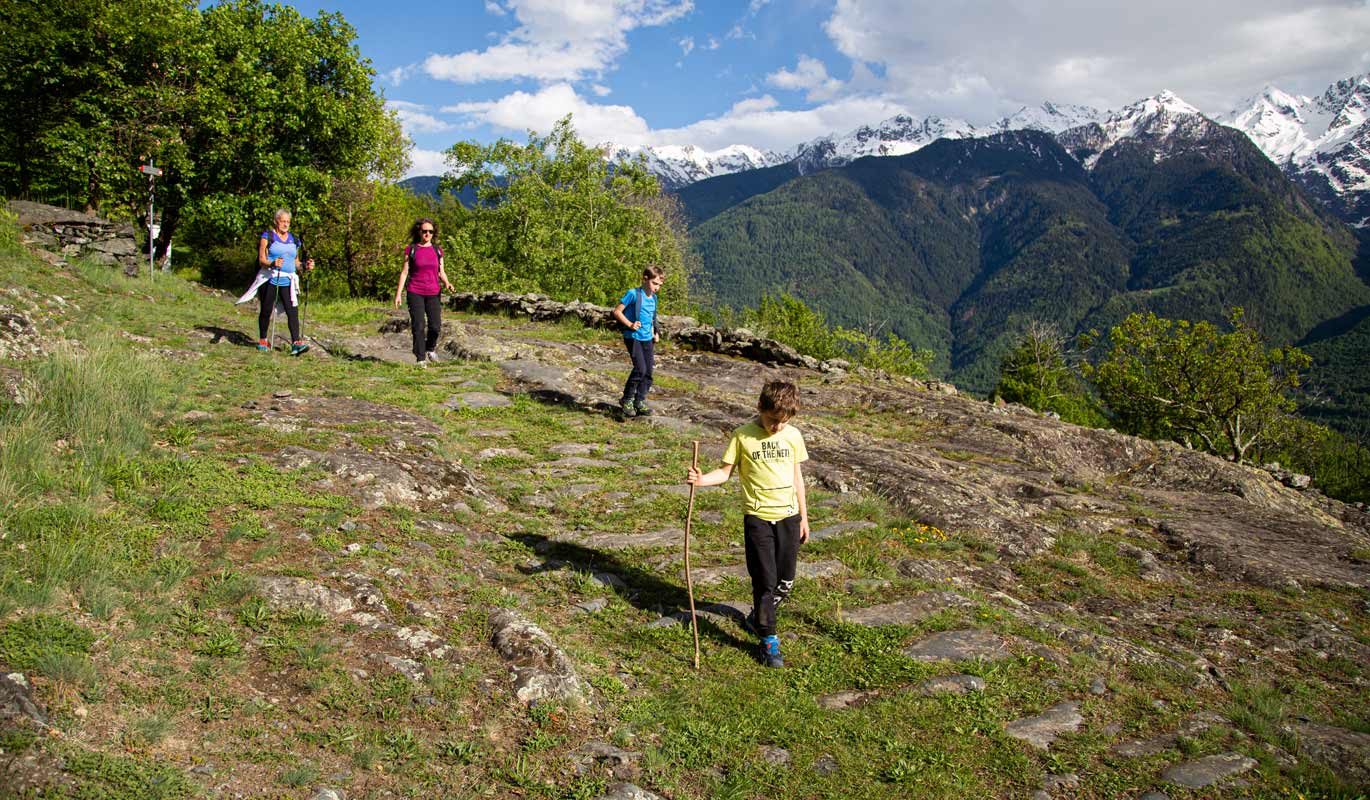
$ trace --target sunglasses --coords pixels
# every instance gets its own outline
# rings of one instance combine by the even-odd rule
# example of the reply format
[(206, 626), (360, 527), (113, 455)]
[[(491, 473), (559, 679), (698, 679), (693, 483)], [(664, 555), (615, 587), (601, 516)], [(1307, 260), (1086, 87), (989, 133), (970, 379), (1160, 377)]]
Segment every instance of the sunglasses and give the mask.
[(420, 229), (420, 233), (423, 234), (431, 234), (435, 233), (435, 229)]

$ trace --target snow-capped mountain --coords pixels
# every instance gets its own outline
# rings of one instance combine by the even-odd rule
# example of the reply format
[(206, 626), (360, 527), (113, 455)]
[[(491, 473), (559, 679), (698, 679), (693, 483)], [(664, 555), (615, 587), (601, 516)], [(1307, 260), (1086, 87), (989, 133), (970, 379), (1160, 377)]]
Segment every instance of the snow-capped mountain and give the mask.
[(783, 155), (745, 145), (734, 145), (709, 152), (693, 145), (665, 145), (652, 147), (609, 147), (609, 157), (632, 159), (641, 154), (645, 159), (647, 169), (657, 176), (666, 188), (673, 190), (706, 178), (779, 164), (790, 160)]
[(1336, 82), (1317, 98), (1290, 94), (1270, 85), (1238, 108), (1218, 118), (1225, 124), (1242, 131), (1276, 164), (1345, 219), (1358, 226), (1370, 225), (1370, 75), (1361, 75)]
[(1218, 124), (1240, 130), (1291, 177), (1352, 224), (1370, 226), (1370, 74), (1338, 81), (1317, 98), (1291, 94), (1270, 85), (1233, 111), (1210, 117), (1168, 90), (1113, 111), (1102, 112), (1086, 106), (1052, 103), (1023, 108), (990, 124), (977, 126), (960, 119), (898, 115), (875, 125), (863, 125), (843, 134), (818, 137), (781, 153), (739, 144), (711, 151), (692, 145), (644, 147), (611, 147), (611, 157), (644, 155), (648, 168), (673, 190), (705, 178), (792, 162), (804, 173), (840, 165), (865, 156), (897, 156), (913, 152), (940, 138), (962, 139), (1025, 129), (1050, 132), (1089, 169), (1107, 149), (1124, 140), (1142, 140), (1159, 160), (1205, 140)]
[(1058, 141), (1088, 168), (1092, 168), (1102, 153), (1120, 141), (1126, 139), (1141, 140), (1153, 146), (1158, 160), (1167, 156), (1177, 147), (1187, 145), (1209, 133), (1217, 124), (1203, 115), (1199, 110), (1168, 90), (1141, 100), (1110, 113), (1100, 121), (1069, 129), (1058, 134)]
[(898, 115), (873, 126), (861, 126), (843, 135), (819, 137), (796, 147), (786, 160), (796, 161), (802, 173), (841, 165), (865, 156), (896, 156), (913, 152), (940, 138), (965, 138), (980, 135), (976, 128), (963, 120), (937, 117), (918, 118), (906, 115)]
[(1043, 131), (1055, 134), (1105, 119), (1105, 114), (1093, 108), (1085, 106), (1046, 102), (1036, 107), (1023, 107), (1016, 112), (997, 121), (983, 130), (988, 133), (998, 133), (1026, 129)]

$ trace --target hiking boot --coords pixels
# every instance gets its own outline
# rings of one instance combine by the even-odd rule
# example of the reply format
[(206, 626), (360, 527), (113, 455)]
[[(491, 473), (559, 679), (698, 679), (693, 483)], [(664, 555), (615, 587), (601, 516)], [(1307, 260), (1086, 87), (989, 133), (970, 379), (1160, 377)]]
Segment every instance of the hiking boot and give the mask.
[(780, 651), (778, 638), (773, 635), (762, 640), (760, 645), (762, 661), (767, 668), (779, 668), (785, 666)]
[(439, 363), (437, 355), (434, 351), (427, 351), (425, 355), (425, 361), (431, 363)]
[(290, 352), (292, 356), (299, 356), (310, 349), (310, 345), (302, 341), (297, 341), (292, 344)]
[(269, 352), (271, 348), (269, 343), (267, 339), (262, 339), (257, 342), (256, 348), (258, 351), (265, 352)]
[(639, 413), (636, 409), (631, 401), (626, 400), (621, 402), (620, 407), (621, 414), (625, 419), (634, 417)]
[(636, 404), (636, 412), (637, 416), (651, 416), (653, 412), (652, 411), (645, 401), (638, 401)]
[(425, 368), (428, 366), (428, 362), (424, 359), (420, 359), (416, 361), (417, 368)]

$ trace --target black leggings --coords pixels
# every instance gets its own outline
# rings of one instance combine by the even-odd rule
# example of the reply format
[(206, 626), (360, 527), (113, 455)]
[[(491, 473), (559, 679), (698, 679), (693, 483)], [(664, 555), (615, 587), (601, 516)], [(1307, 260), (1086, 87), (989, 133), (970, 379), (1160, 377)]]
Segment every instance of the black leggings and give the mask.
[(267, 340), (276, 301), (279, 300), (285, 307), (292, 344), (301, 340), (298, 306), (292, 303), (290, 286), (277, 286), (267, 281), (258, 290), (258, 298), (261, 304), (259, 314), (259, 340)]
[(796, 514), (776, 522), (770, 522), (749, 514), (744, 516), (744, 539), (746, 564), (752, 584), (756, 628), (763, 637), (776, 634), (776, 610), (791, 592), (796, 574), (798, 553), (800, 545), (800, 515)]
[(406, 290), (406, 295), (411, 324), (413, 352), (418, 362), (424, 361), (426, 353), (435, 351), (441, 330), (441, 307), (440, 294), (430, 295), (421, 295)]

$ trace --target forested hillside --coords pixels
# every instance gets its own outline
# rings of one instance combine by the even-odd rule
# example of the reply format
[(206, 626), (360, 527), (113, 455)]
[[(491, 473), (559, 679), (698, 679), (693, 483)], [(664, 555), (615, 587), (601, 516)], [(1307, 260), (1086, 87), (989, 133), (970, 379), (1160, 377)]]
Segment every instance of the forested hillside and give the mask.
[[(1108, 327), (1134, 311), (1152, 311), (1166, 317), (1222, 322), (1232, 305), (1247, 308), (1249, 318), (1273, 343), (1296, 343), (1317, 326), (1370, 302), (1370, 290), (1355, 271), (1357, 241), (1344, 226), (1294, 186), (1241, 133), (1205, 123), (1161, 141), (1128, 138), (1099, 153), (1069, 153), (1049, 134), (1018, 131), (982, 139), (941, 141), (905, 157), (863, 159), (842, 168), (799, 177), (716, 214), (695, 227), (694, 242), (722, 302), (750, 306), (765, 292), (790, 292), (827, 313), (835, 322), (853, 327), (886, 325), (915, 343), (938, 351), (952, 381), (978, 392), (991, 388), (1007, 346), (1031, 319), (1050, 321), (1068, 333)], [(701, 210), (732, 190), (698, 183), (686, 206)], [(1087, 172), (1081, 161), (1098, 156)]]

